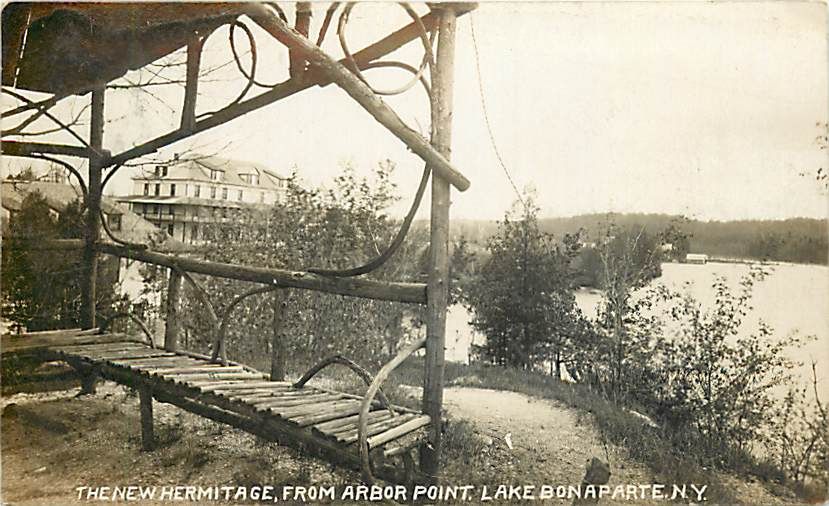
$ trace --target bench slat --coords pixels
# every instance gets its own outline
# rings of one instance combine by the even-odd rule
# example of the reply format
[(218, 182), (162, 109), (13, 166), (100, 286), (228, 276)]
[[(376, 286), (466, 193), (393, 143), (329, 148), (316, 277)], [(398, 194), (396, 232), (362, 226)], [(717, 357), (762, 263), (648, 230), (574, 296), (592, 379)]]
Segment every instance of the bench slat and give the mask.
[(369, 437), (367, 441), (369, 448), (374, 448), (379, 447), (428, 425), (430, 422), (430, 417), (427, 415), (421, 415), (405, 423), (375, 436)]
[[(372, 436), (378, 434), (395, 427), (403, 424), (413, 419), (419, 415), (406, 414), (382, 421), (367, 425), (367, 435)], [(358, 429), (356, 425), (352, 429), (346, 432), (341, 432), (336, 434), (337, 439), (341, 440), (347, 444), (352, 444), (358, 440)]]

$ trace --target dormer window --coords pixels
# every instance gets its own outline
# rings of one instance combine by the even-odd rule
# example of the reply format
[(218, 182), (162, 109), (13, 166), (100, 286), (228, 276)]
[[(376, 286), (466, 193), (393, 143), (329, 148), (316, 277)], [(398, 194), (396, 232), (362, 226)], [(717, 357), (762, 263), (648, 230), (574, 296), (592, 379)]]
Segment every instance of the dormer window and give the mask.
[(156, 177), (166, 177), (168, 173), (168, 167), (166, 166), (157, 166), (155, 169), (155, 173)]
[(259, 185), (259, 175), (257, 174), (240, 174), (240, 178), (246, 183), (250, 185)]
[(223, 171), (218, 170), (214, 169), (210, 169), (210, 179), (215, 181), (219, 181), (223, 179)]

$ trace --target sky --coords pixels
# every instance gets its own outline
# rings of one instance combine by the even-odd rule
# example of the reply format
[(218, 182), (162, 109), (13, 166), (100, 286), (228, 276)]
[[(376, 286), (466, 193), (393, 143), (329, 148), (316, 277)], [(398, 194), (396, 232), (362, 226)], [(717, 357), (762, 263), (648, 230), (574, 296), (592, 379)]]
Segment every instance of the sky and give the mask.
[[(451, 216), (464, 219), (501, 219), (517, 198), (506, 172), (520, 190), (530, 190), (545, 217), (611, 212), (661, 212), (708, 220), (827, 217), (827, 190), (814, 179), (818, 168), (827, 166), (827, 152), (815, 138), (825, 133), (827, 118), (827, 21), (825, 4), (817, 2), (482, 2), (477, 10), (459, 19), (456, 40), (452, 162), (473, 183), (467, 192), (453, 191)], [(260, 162), (288, 175), (294, 169), (307, 184), (329, 186), (346, 163), (354, 166), (359, 174), (370, 174), (380, 160), (391, 159), (397, 166), (393, 178), (401, 198), (390, 213), (403, 215), (417, 184), (424, 163), (342, 91), (334, 85), (311, 89), (168, 148), (156, 156), (195, 151)], [(152, 88), (153, 95), (137, 89), (107, 91), (105, 146), (115, 153), (177, 127), (182, 88), (176, 85)], [(395, 3), (360, 3), (352, 11), (347, 29), (348, 46), (356, 50), (409, 22), (406, 12)], [(200, 88), (198, 111), (209, 111), (230, 102), (246, 82), (230, 64), (211, 74)], [(287, 77), (287, 51), (250, 21), (255, 34), (259, 56), (257, 78), (274, 83)], [(429, 111), (427, 95), (418, 87), (386, 100), (410, 126), (428, 135)], [(202, 63), (216, 67), (231, 59), (226, 28), (209, 37)], [(376, 87), (394, 87), (408, 80), (408, 74), (393, 70), (366, 71), (367, 80)], [(416, 41), (390, 56), (416, 65), (424, 54)], [(129, 194), (132, 189), (130, 168), (115, 178), (108, 193)], [(336, 59), (342, 56), (333, 24), (323, 48)], [(86, 97), (60, 105), (63, 118), (81, 109)], [(328, 4), (315, 4), (311, 32), (317, 32)], [(483, 112), (482, 94), (495, 144), (507, 168), (498, 163)], [(474, 23), (478, 49), (477, 66), (471, 27)], [(5, 159), (4, 171), (14, 171), (18, 164)], [(421, 206), (419, 217), (428, 216), (428, 197)], [(248, 46), (239, 33), (236, 40), (244, 51)], [(132, 80), (149, 74), (130, 73)], [(423, 14), (425, 5), (413, 4)], [(54, 141), (72, 140), (58, 135)]]

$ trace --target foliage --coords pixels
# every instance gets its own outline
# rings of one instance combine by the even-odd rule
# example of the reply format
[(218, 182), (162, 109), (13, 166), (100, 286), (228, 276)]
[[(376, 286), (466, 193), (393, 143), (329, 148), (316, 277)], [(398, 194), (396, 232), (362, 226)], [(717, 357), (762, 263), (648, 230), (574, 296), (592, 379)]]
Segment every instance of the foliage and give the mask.
[(764, 443), (776, 466), (782, 471), (783, 475), (800, 487), (807, 488), (809, 484), (816, 485), (818, 490), (822, 490), (824, 494), (829, 490), (829, 416), (818, 394), (816, 369), (813, 362), (812, 402), (807, 394), (808, 387), (791, 387), (785, 398), (769, 412), (770, 428)]
[(650, 403), (668, 423), (680, 429), (687, 425), (700, 435), (712, 464), (722, 464), (722, 449), (730, 447), (738, 451), (749, 449), (750, 445), (763, 439), (763, 431), (769, 412), (775, 405), (773, 389), (790, 382), (789, 371), (794, 365), (785, 355), (786, 349), (799, 343), (797, 335), (775, 340), (772, 328), (760, 321), (755, 332), (746, 332), (742, 323), (750, 308), (752, 287), (766, 275), (761, 269), (752, 269), (740, 282), (740, 289), (735, 294), (723, 278), (717, 278), (712, 287), (716, 298), (711, 310), (703, 311), (699, 303), (687, 295), (679, 297), (662, 289), (662, 293), (671, 303), (669, 313), (673, 336), (660, 338), (656, 345), (656, 354), (650, 365), (665, 380), (655, 385)]
[(617, 404), (632, 406), (647, 412), (659, 421), (676, 452), (694, 457), (701, 466), (734, 469), (759, 468), (756, 449), (762, 446), (777, 459), (773, 464), (783, 477), (801, 485), (808, 479), (827, 482), (826, 413), (816, 395), (814, 404), (807, 402), (803, 390), (792, 389), (785, 399), (780, 400), (780, 388), (793, 387), (790, 371), (795, 365), (787, 356), (787, 350), (803, 341), (797, 334), (776, 339), (773, 329), (760, 320), (748, 331), (745, 321), (750, 310), (753, 287), (768, 274), (756, 266), (734, 288), (723, 278), (716, 278), (712, 286), (714, 301), (707, 311), (691, 295), (674, 292), (661, 285), (637, 293), (631, 289), (624, 318), (616, 321), (624, 352), (618, 353), (619, 340), (600, 319), (608, 316), (605, 309), (592, 334), (586, 333), (577, 356), (576, 376)]
[(571, 283), (570, 264), (578, 249), (577, 237), (566, 235), (560, 243), (554, 237), (538, 230), (537, 211), (530, 202), (519, 219), (512, 219), (507, 214), (496, 235), (490, 238), (487, 248), (489, 255), (472, 282), (468, 283), (464, 297), (465, 302), (474, 313), (472, 325), (487, 336), (486, 342), (479, 350), (485, 359), (495, 364), (517, 366), (527, 369), (540, 365), (548, 359), (554, 360), (556, 372), (569, 351), (569, 339), (582, 316), (576, 307)]
[[(8, 246), (3, 248), (2, 265), (3, 278), (2, 289), (3, 316), (30, 331), (77, 327), (80, 323), (80, 292), (77, 280), (82, 273), (81, 252), (30, 250), (24, 249), (27, 244), (35, 244), (38, 240), (53, 239), (80, 238), (82, 233), (83, 214), (82, 204), (78, 201), (71, 203), (58, 214), (51, 209), (46, 199), (38, 192), (32, 192), (23, 200), (21, 209), (10, 218)], [(116, 303), (115, 285), (118, 275), (118, 261), (102, 258), (99, 262), (97, 300), (98, 308), (103, 309)]]
[[(372, 180), (357, 177), (352, 167), (346, 165), (330, 189), (306, 188), (293, 176), (289, 182), (285, 200), (274, 206), (237, 212), (223, 223), (204, 230), (207, 242), (201, 253), (206, 260), (264, 267), (303, 270), (311, 268), (338, 269), (360, 265), (377, 256), (391, 241), (400, 225), (384, 213), (396, 198), (390, 177), (395, 165), (387, 161), (378, 165)], [(230, 356), (267, 369), (274, 334), (284, 342), (293, 364), (314, 362), (333, 354), (340, 354), (373, 366), (381, 361), (415, 330), (409, 323), (420, 318), (421, 307), (414, 305), (371, 300), (300, 290), (280, 289), (278, 294), (257, 295), (246, 299), (234, 309), (226, 341)], [(423, 235), (410, 233), (399, 250), (381, 267), (367, 276), (374, 279), (403, 281), (425, 279), (418, 260), (423, 254)], [(213, 330), (202, 305), (186, 283), (183, 292), (185, 340), (196, 349), (208, 347)], [(210, 295), (220, 317), (235, 297), (255, 287), (243, 282), (207, 277), (196, 277)], [(274, 309), (278, 303), (285, 306), (278, 328), (274, 328)]]
[(651, 235), (643, 227), (636, 229), (626, 229), (610, 224), (606, 229), (597, 246), (593, 247), (595, 276), (598, 285), (603, 289), (603, 297), (593, 331), (584, 329), (576, 335), (578, 344), (572, 369), (576, 377), (600, 387), (616, 400), (623, 398), (640, 382), (630, 376), (642, 374), (641, 368), (633, 368), (629, 365), (640, 363), (651, 353), (648, 344), (655, 322), (646, 318), (643, 309), (647, 301), (633, 297), (633, 293), (661, 274), (662, 245), (670, 241), (677, 232), (673, 229), (658, 235)]
[[(660, 285), (647, 288), (656, 275), (661, 255), (659, 245), (678, 232), (675, 228), (657, 236), (648, 236), (644, 230), (610, 228), (594, 250), (604, 296), (595, 322), (574, 327), (570, 334), (567, 366), (571, 376), (621, 408), (631, 407), (648, 413), (660, 422), (672, 452), (689, 456), (699, 465), (711, 468), (760, 468), (754, 451), (763, 444), (777, 457), (780, 474), (801, 485), (807, 480), (826, 482), (826, 415), (819, 400), (811, 404), (793, 394), (781, 403), (778, 390), (791, 384), (790, 370), (795, 366), (785, 352), (802, 341), (797, 335), (775, 338), (774, 330), (761, 321), (750, 330), (743, 324), (749, 312), (753, 287), (767, 275), (761, 268), (753, 268), (734, 291), (725, 279), (717, 278), (712, 286), (714, 301), (707, 311), (692, 296), (674, 292)], [(496, 307), (508, 315), (513, 310), (510, 299), (490, 297)], [(497, 340), (499, 334), (477, 327)], [(508, 365), (524, 366), (519, 361)]]

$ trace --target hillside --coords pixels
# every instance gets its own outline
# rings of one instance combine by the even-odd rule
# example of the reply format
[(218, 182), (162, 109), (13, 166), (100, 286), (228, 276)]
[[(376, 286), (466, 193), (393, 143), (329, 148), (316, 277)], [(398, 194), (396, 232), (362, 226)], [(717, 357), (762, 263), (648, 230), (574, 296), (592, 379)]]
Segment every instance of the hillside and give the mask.
[[(829, 249), (829, 231), (826, 220), (807, 218), (793, 218), (781, 220), (700, 221), (686, 219), (680, 216), (660, 214), (592, 214), (561, 218), (539, 218), (539, 225), (543, 231), (558, 235), (585, 230), (588, 238), (596, 238), (610, 222), (623, 227), (644, 227), (653, 234), (673, 225), (689, 236), (690, 251), (717, 256), (804, 263), (827, 264), (827, 253)], [(452, 235), (456, 239), (462, 236), (473, 243), (483, 244), (498, 227), (497, 221), (457, 219), (452, 222)], [(424, 228), (427, 222), (421, 222), (416, 225)]]
[[(0, 401), (3, 425), (2, 442), (4, 451), (3, 500), (22, 505), (83, 504), (91, 500), (78, 497), (77, 486), (143, 486), (161, 495), (161, 489), (184, 485), (240, 487), (272, 486), (280, 495), (286, 487), (332, 486), (341, 491), (348, 485), (360, 483), (358, 475), (278, 444), (266, 442), (248, 434), (184, 412), (168, 404), (155, 403), (159, 446), (152, 452), (141, 451), (136, 429), (139, 425), (137, 397), (124, 387), (104, 382), (95, 395), (76, 397), (76, 390), (4, 396)], [(611, 473), (609, 484), (615, 489), (624, 484), (672, 483), (674, 477), (657, 472), (634, 458), (629, 448), (606, 439), (597, 415), (551, 398), (502, 389), (490, 375), (476, 376), (481, 370), (464, 368), (446, 393), (446, 407), (450, 421), (445, 438), (446, 450), (441, 482), (447, 486), (472, 485), (475, 503), (487, 486), (491, 497), (498, 485), (536, 486), (539, 496), (543, 485), (577, 485), (585, 473), (585, 461), (597, 457), (607, 461)], [(706, 485), (705, 498), (712, 504), (795, 504), (797, 499), (776, 485), (719, 473), (693, 476), (697, 483)], [(665, 501), (645, 500), (615, 500), (608, 498), (600, 504), (657, 504)], [(170, 504), (157, 498), (134, 501), (138, 504)], [(572, 499), (554, 498), (543, 503), (571, 505)], [(644, 431), (639, 421), (629, 417), (632, 430)], [(398, 387), (412, 392), (412, 398), (419, 399), (418, 387)], [(219, 504), (251, 504), (247, 501), (215, 501)], [(292, 504), (314, 503), (298, 499), (285, 501)], [(496, 499), (490, 504), (508, 504), (514, 501)], [(446, 500), (437, 503), (457, 504), (464, 501)], [(341, 501), (350, 504), (369, 504), (363, 501)], [(370, 504), (395, 504), (389, 501)]]

